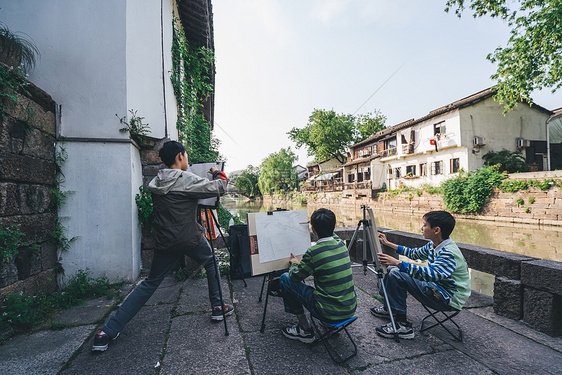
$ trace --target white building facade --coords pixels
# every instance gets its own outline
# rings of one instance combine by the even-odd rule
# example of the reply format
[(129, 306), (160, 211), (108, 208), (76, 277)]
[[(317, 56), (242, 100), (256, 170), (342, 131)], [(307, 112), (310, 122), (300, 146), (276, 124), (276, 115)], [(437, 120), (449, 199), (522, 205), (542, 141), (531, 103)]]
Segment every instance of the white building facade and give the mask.
[(388, 188), (397, 189), (403, 186), (418, 187), (425, 184), (437, 186), (460, 170), (474, 170), (484, 165), (483, 155), (491, 151), (498, 152), (504, 149), (511, 151), (520, 150), (532, 168), (539, 170), (547, 170), (546, 153), (542, 152), (542, 148), (546, 148), (546, 123), (553, 112), (539, 106), (520, 103), (516, 108), (505, 115), (501, 112), (504, 108), (493, 99), (493, 90), (487, 89), (438, 109), (419, 119), (413, 119), (386, 129), (363, 141), (350, 147), (350, 155), (359, 157), (351, 160), (345, 165), (346, 180), (350, 181), (357, 178), (357, 172), (360, 167), (363, 171), (370, 163), (372, 189)]

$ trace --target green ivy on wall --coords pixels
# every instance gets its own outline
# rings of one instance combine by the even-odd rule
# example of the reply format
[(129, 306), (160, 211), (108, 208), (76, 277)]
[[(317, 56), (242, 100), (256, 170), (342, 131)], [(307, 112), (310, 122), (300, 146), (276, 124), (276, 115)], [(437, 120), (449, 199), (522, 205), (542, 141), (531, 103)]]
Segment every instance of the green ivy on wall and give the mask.
[(180, 142), (185, 144), (190, 164), (219, 161), (220, 156), (218, 152), (219, 141), (212, 135), (210, 126), (203, 113), (203, 104), (209, 97), (213, 89), (209, 74), (214, 61), (213, 51), (203, 46), (195, 46), (193, 42), (188, 41), (183, 30), (180, 26), (180, 20), (174, 17), (172, 52), (173, 69), (170, 73), (173, 87), (178, 106), (178, 119), (176, 124), (179, 134)]
[(17, 96), (13, 93), (5, 89), (10, 89), (16, 91), (20, 88), (24, 88), (28, 83), (25, 78), (26, 76), (25, 70), (23, 70), (23, 67), (9, 68), (0, 65), (0, 118), (4, 120), (4, 105), (7, 103), (12, 102), (14, 105), (17, 101)]

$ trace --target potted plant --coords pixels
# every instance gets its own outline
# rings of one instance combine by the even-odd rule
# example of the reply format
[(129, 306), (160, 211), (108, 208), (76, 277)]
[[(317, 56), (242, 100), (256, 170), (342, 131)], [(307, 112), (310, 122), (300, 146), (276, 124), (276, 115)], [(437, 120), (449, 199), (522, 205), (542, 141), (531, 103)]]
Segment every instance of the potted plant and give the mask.
[(0, 61), (9, 66), (18, 67), (22, 63), (27, 72), (35, 66), (37, 56), (39, 56), (39, 52), (36, 46), (28, 39), (11, 32), (5, 24), (0, 23)]

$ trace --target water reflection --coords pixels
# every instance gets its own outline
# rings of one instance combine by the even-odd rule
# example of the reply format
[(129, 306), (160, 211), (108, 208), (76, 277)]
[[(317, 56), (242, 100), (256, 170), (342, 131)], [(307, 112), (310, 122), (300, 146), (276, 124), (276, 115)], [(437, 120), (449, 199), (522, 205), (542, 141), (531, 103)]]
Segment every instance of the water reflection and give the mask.
[[(452, 237), (456, 242), (470, 244), (534, 257), (562, 262), (562, 227), (552, 226), (542, 226), (526, 224), (503, 223), (499, 222), (458, 219)], [(377, 227), (392, 229), (419, 234), (422, 220), (421, 215), (410, 215), (374, 210)], [(238, 212), (244, 221), (248, 212), (258, 212), (275, 210), (276, 208), (299, 209), (307, 209), (310, 214), (321, 205), (312, 205), (302, 206), (279, 203), (275, 205), (265, 205), (260, 201), (255, 202), (239, 201), (227, 198), (223, 200), (223, 206), (234, 213)], [(326, 206), (335, 212), (338, 222), (336, 227), (356, 227), (362, 216), (362, 210), (358, 207)]]

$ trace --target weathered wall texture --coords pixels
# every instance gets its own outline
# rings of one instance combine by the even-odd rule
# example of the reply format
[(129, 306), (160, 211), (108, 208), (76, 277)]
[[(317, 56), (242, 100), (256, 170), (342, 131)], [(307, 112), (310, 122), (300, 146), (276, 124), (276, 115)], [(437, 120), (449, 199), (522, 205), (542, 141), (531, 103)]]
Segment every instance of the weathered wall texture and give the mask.
[(49, 241), (49, 232), (55, 228), (57, 214), (52, 189), (56, 187), (55, 140), (55, 104), (50, 96), (35, 86), (31, 84), (26, 87), (27, 94), (17, 93), (17, 104), (4, 98), (4, 117), (0, 119), (0, 227), (5, 228), (11, 225), (19, 225), (19, 231), (27, 235), (21, 240), (36, 245), (36, 249), (26, 248), (8, 261), (0, 260), (0, 296), (22, 292), (33, 295), (39, 291), (53, 291), (56, 287), (56, 280), (54, 268), (57, 261), (57, 249)]
[[(149, 183), (157, 174), (159, 170), (165, 166), (162, 162), (158, 155), (159, 150), (166, 141), (170, 139), (162, 139), (164, 140), (152, 141), (153, 140), (147, 141), (142, 145), (141, 152), (141, 158), (143, 178), (143, 185), (146, 187)], [(155, 234), (150, 229), (143, 225), (142, 231), (141, 252), (141, 263), (142, 271), (147, 272), (150, 268), (155, 245)]]

